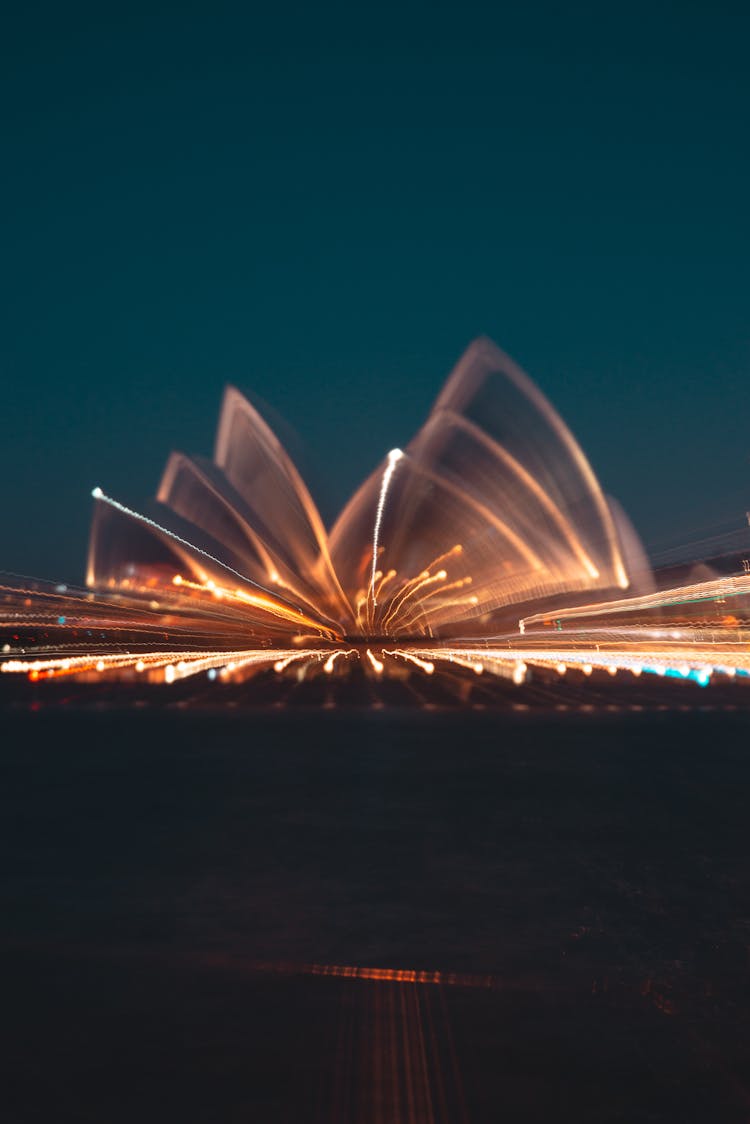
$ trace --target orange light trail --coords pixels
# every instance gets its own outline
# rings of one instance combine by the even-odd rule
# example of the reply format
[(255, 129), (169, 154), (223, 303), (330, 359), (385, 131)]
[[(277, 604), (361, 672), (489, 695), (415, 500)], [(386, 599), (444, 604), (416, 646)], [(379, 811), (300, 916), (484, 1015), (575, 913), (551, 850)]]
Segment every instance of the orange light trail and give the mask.
[(296, 467), (268, 426), (238, 390), (228, 388), (223, 401), (213, 462), (180, 454), (170, 456), (158, 490), (159, 518), (140, 513), (95, 488), (87, 591), (32, 582), (0, 584), (0, 671), (40, 680), (57, 678), (142, 680), (170, 685), (203, 673), (219, 683), (241, 681), (259, 671), (299, 679), (359, 672), (376, 677), (487, 675), (520, 686), (548, 674), (563, 684), (572, 672), (601, 685), (622, 675), (685, 679), (702, 686), (718, 679), (750, 680), (750, 569), (660, 589), (637, 537), (614, 503), (609, 504), (578, 443), (552, 406), (515, 363), (486, 340), (478, 340), (462, 356), (424, 424), (404, 450), (394, 448), (350, 500), (328, 534)]

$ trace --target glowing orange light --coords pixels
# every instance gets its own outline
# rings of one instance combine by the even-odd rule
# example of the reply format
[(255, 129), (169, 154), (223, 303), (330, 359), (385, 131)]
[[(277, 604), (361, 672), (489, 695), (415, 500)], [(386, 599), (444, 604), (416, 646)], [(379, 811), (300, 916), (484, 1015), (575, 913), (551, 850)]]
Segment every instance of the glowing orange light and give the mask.
[(158, 491), (159, 519), (141, 514), (95, 488), (87, 592), (58, 586), (0, 587), (1, 671), (38, 678), (127, 679), (171, 685), (205, 672), (211, 680), (239, 681), (258, 673), (311, 677), (356, 667), (373, 676), (488, 674), (520, 687), (577, 672), (594, 679), (591, 690), (622, 671), (705, 686), (720, 677), (750, 682), (750, 572), (659, 589), (635, 533), (606, 499), (580, 447), (548, 401), (507, 355), (480, 339), (461, 358), (422, 427), (404, 450), (394, 449), (357, 491), (327, 534), (313, 501), (283, 447), (250, 404), (232, 387), (224, 396), (213, 464), (176, 453), (169, 458)]

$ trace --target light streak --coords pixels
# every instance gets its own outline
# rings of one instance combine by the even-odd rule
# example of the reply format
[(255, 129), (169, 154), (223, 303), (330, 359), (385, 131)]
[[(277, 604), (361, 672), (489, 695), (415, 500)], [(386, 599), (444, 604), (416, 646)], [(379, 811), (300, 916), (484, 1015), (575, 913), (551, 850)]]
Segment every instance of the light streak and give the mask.
[(214, 652), (196, 651), (158, 651), (139, 656), (124, 654), (106, 656), (94, 661), (88, 656), (25, 660), (7, 660), (0, 664), (0, 671), (8, 673), (22, 673), (35, 680), (66, 675), (85, 676), (93, 671), (99, 675), (115, 672), (156, 673), (164, 682), (171, 683), (212, 669), (225, 669), (228, 677), (250, 668), (273, 668), (279, 673), (295, 661), (309, 662), (351, 654), (351, 650), (308, 649), (300, 650), (269, 649), (226, 652), (222, 650)]
[[(446, 598), (445, 594), (449, 591), (462, 588), (472, 583), (472, 578), (468, 576), (456, 580), (421, 596), (417, 604), (403, 612), (406, 601), (402, 603), (397, 619), (399, 629), (404, 631), (408, 628), (413, 626), (414, 622), (419, 616), (426, 617), (430, 607), (424, 604), (435, 597), (440, 597), (439, 609), (443, 609), (466, 603), (475, 604), (479, 602), (477, 597), (466, 599)], [(444, 581), (447, 576), (447, 572), (443, 571), (436, 575), (436, 580)], [(415, 592), (420, 587), (416, 587)]]
[(466, 418), (451, 411), (450, 414), (453, 424), (471, 435), (473, 439), (486, 448), (500, 461), (504, 462), (539, 502), (546, 513), (557, 525), (577, 558), (592, 580), (599, 580), (600, 573), (583, 547), (572, 525), (535, 478), (518, 459), (514, 457), (498, 442), (489, 437), (481, 428)]
[[(250, 530), (264, 542), (267, 538), (267, 512), (271, 512), (283, 530), (288, 524), (290, 529), (285, 546), (291, 549), (292, 568), (300, 572), (312, 565), (318, 573), (320, 590), (326, 601), (331, 597), (348, 622), (352, 620), (352, 609), (330, 557), (329, 543), (321, 517), (296, 467), (276, 436), (259, 413), (235, 387), (229, 386), (225, 390), (216, 438), (214, 458), (215, 464), (224, 471), (230, 483), (239, 490), (254, 517)], [(242, 469), (248, 449), (263, 462), (266, 486), (258, 489), (255, 483), (244, 479)], [(311, 553), (307, 541), (308, 537), (312, 539), (317, 557)], [(229, 508), (234, 508), (233, 497), (229, 497)], [(247, 526), (248, 520), (243, 517), (242, 522)]]
[(56, 585), (0, 583), (0, 671), (40, 681), (68, 676), (85, 682), (120, 680), (173, 685), (204, 672), (217, 687), (258, 673), (302, 678), (361, 669), (369, 676), (446, 675), (462, 699), (475, 675), (500, 679), (511, 687), (553, 683), (602, 692), (609, 684), (642, 678), (704, 686), (718, 680), (750, 684), (750, 571), (657, 589), (649, 574), (631, 594), (625, 558), (640, 557), (622, 521), (608, 504), (584, 455), (551, 405), (510, 360), (485, 341), (472, 346), (450, 377), (425, 425), (404, 451), (395, 448), (347, 505), (328, 536), (297, 470), (265, 423), (235, 389), (224, 398), (214, 465), (177, 454), (170, 457), (158, 493), (168, 526), (113, 499), (97, 487), (90, 556), (93, 590)]
[(244, 590), (219, 586), (211, 580), (204, 583), (193, 582), (177, 574), (172, 580), (175, 585), (203, 593), (208, 593), (218, 598), (224, 597), (249, 606), (260, 609), (286, 621), (316, 629), (332, 637), (336, 635), (332, 630), (325, 627), (320, 622), (277, 600), (272, 596), (265, 596), (261, 594), (249, 593)]
[[(661, 590), (650, 594), (595, 603), (572, 608), (563, 608), (551, 613), (537, 613), (519, 620), (519, 631), (524, 632), (534, 626), (547, 625), (552, 621), (582, 620), (593, 617), (611, 617), (618, 614), (672, 608), (685, 604), (695, 604), (707, 602), (716, 603), (731, 598), (750, 595), (750, 574), (723, 577)], [(672, 637), (679, 639), (679, 631)]]
[(384, 662), (378, 659), (373, 653), (369, 647), (366, 650), (366, 655), (374, 672), (379, 676), (383, 673), (384, 667)]
[(331, 674), (334, 670), (336, 660), (343, 656), (346, 660), (351, 655), (357, 655), (356, 649), (351, 648), (344, 650), (342, 649), (332, 652), (323, 665), (323, 669), (326, 674)]
[[(250, 581), (247, 577), (220, 559), (166, 528), (151, 518), (129, 508), (113, 498), (106, 495), (100, 487), (96, 486), (91, 491), (92, 498), (109, 506), (130, 518), (154, 529), (167, 537), (219, 566), (244, 582)], [(269, 590), (263, 590), (271, 597), (273, 596)]]
[(383, 649), (383, 654), (403, 659), (417, 667), (426, 674), (432, 675), (436, 667), (433, 662), (422, 658), (407, 650), (401, 649), (395, 649), (391, 650)]
[[(311, 627), (317, 628), (330, 635), (335, 635), (332, 629), (308, 617), (298, 609), (282, 604), (269, 589), (264, 588), (230, 565), (175, 533), (146, 515), (142, 515), (107, 495), (99, 488), (93, 488), (91, 494), (93, 498), (146, 526), (150, 527), (198, 555), (217, 565), (249, 585), (261, 590), (261, 593), (250, 593), (240, 589), (234, 589), (233, 596), (238, 600), (244, 600), (247, 604)], [(173, 582), (176, 586), (182, 586), (207, 592), (216, 592), (216, 583), (208, 579), (203, 582), (191, 582), (176, 573)], [(225, 597), (230, 592), (225, 589), (219, 589)]]
[(389, 486), (397, 465), (404, 455), (401, 449), (395, 448), (388, 455), (386, 467), (383, 474), (376, 512), (373, 534), (372, 559), (372, 564), (369, 594), (374, 607), (376, 605), (375, 588), (380, 532)]
[(244, 967), (251, 972), (260, 974), (283, 975), (317, 976), (382, 983), (393, 983), (505, 990), (521, 990), (517, 982), (499, 976), (450, 972), (435, 970), (392, 968), (368, 966), (313, 963), (251, 961), (245, 965), (241, 960), (238, 965), (234, 958), (218, 960), (210, 957), (209, 962), (217, 966)]
[[(394, 600), (391, 609), (383, 621), (383, 630), (390, 628), (397, 629), (399, 616), (405, 604), (427, 586), (439, 582), (445, 582), (448, 573), (444, 570), (440, 570), (434, 575), (425, 570), (418, 578), (405, 585), (400, 597)], [(423, 594), (422, 600), (426, 599)]]

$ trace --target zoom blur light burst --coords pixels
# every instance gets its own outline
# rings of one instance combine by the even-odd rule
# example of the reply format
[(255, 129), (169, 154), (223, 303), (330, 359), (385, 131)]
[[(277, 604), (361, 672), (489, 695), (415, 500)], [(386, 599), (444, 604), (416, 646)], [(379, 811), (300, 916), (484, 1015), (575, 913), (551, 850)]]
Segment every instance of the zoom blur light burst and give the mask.
[(234, 387), (224, 393), (213, 460), (173, 453), (167, 462), (154, 503), (138, 513), (96, 488), (86, 588), (8, 583), (0, 590), (1, 670), (37, 679), (138, 680), (167, 684), (202, 673), (218, 681), (241, 681), (261, 671), (297, 676), (344, 675), (355, 667), (374, 677), (457, 670), (499, 676), (520, 685), (537, 668), (547, 674), (648, 673), (706, 684), (715, 676), (744, 677), (750, 675), (750, 573), (716, 576), (670, 587), (656, 580), (634, 530), (615, 501), (605, 496), (579, 444), (547, 399), (514, 362), (485, 338), (467, 348), (422, 427), (404, 450), (394, 449), (352, 497), (328, 533), (295, 466), (265, 421)]

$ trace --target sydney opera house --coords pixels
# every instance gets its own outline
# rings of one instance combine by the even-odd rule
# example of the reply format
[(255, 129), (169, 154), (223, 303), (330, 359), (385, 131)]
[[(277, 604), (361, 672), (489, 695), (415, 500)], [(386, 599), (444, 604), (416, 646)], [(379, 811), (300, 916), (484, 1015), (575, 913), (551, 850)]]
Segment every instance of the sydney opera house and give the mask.
[(501, 1119), (703, 1123), (747, 1120), (748, 982), (747, 730), (750, 677), (750, 580), (739, 539), (651, 563), (618, 501), (606, 495), (572, 432), (532, 381), (491, 342), (479, 339), (464, 353), (413, 440), (389, 452), (328, 530), (295, 466), (259, 412), (234, 388), (224, 393), (213, 459), (172, 452), (151, 505), (136, 509), (96, 487), (85, 587), (10, 581), (0, 587), (0, 703), (3, 713), (3, 896), (8, 1120), (329, 1122), (333, 1124), (493, 1124)]
[(168, 460), (153, 503), (137, 512), (95, 487), (86, 590), (38, 584), (4, 585), (0, 601), (3, 671), (37, 679), (119, 680), (158, 684), (205, 675), (216, 684), (277, 675), (299, 679), (423, 675), (498, 677), (518, 686), (534, 676), (553, 679), (665, 677), (704, 685), (750, 676), (750, 575), (745, 572), (690, 575), (688, 567), (672, 586), (652, 569), (632, 524), (615, 499), (605, 495), (581, 447), (553, 406), (522, 370), (489, 340), (480, 338), (469, 347), (449, 377), (424, 424), (404, 450), (394, 449), (355, 493), (328, 531), (293, 462), (257, 410), (233, 387), (225, 391), (212, 460), (174, 451)]

